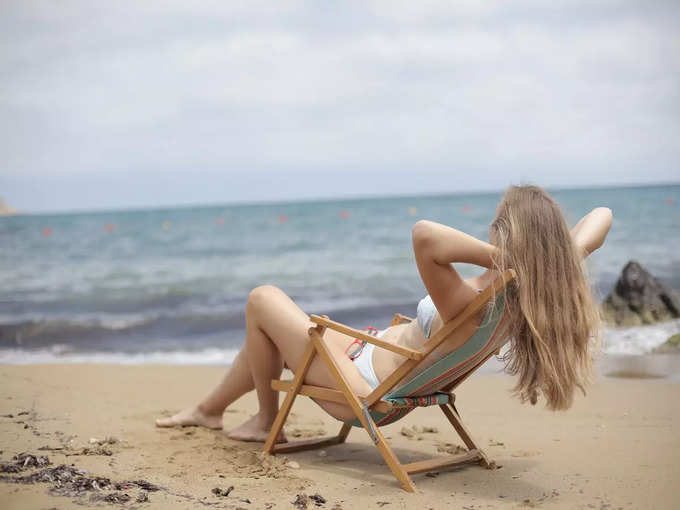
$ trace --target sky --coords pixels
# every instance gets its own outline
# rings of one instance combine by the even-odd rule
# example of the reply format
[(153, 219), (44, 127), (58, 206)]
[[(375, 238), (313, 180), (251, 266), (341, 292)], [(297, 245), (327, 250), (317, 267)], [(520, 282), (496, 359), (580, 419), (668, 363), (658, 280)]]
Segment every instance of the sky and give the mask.
[(680, 181), (680, 2), (674, 1), (415, 1), (308, 2), (296, 1), (115, 1), (0, 1), (0, 196), (19, 210), (31, 212), (490, 190), (523, 181), (554, 188)]

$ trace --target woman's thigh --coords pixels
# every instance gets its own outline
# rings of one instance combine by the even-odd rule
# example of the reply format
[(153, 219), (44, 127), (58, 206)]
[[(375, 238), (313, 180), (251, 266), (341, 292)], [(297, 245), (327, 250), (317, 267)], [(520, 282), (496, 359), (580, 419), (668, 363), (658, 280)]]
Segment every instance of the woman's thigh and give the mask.
[[(249, 296), (247, 313), (256, 313), (258, 325), (277, 346), (285, 363), (295, 373), (302, 362), (306, 348), (311, 340), (308, 333), (309, 328), (314, 326), (307, 314), (300, 309), (289, 296), (275, 286), (262, 286), (253, 290)], [(338, 332), (328, 329), (323, 337), (325, 345), (355, 393), (362, 395), (370, 394), (371, 388), (361, 376), (352, 361), (346, 356), (345, 351), (353, 339)], [(309, 384), (339, 389), (338, 384), (319, 355), (315, 356), (305, 377), (305, 382)], [(318, 402), (323, 408), (337, 416), (337, 413), (330, 410), (347, 409), (347, 406), (323, 402)]]

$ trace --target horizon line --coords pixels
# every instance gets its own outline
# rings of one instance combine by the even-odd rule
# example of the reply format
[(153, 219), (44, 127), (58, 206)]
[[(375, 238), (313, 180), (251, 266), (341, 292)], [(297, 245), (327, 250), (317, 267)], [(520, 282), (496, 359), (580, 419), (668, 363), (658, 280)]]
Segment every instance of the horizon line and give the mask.
[[(37, 211), (19, 211), (2, 217), (22, 216), (65, 215), (91, 213), (95, 214), (129, 212), (151, 212), (175, 209), (207, 209), (217, 207), (243, 207), (267, 205), (285, 205), (301, 203), (328, 203), (345, 201), (374, 199), (379, 200), (407, 198), (440, 197), (462, 195), (489, 195), (501, 193), (510, 185), (503, 188), (447, 191), (440, 192), (398, 193), (392, 194), (388, 193), (380, 195), (372, 194), (364, 194), (307, 198), (273, 199), (218, 202), (202, 202), (179, 204), (127, 206), (96, 209), (91, 208)], [(673, 186), (680, 186), (680, 181), (663, 181), (659, 182), (585, 185), (563, 186), (544, 186), (547, 191), (571, 191), (591, 189), (618, 189)]]

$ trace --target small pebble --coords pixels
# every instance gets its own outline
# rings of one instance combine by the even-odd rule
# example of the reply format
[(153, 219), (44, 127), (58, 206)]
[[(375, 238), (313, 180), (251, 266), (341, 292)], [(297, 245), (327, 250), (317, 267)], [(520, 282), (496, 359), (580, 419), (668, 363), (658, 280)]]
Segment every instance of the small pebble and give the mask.
[(299, 463), (298, 463), (294, 461), (291, 461), (287, 463), (287, 466), (293, 469), (299, 469), (300, 467)]
[(324, 450), (322, 450), (318, 452), (318, 456), (321, 457), (325, 457), (327, 456), (327, 452)]
[(234, 486), (230, 486), (225, 490), (226, 489), (221, 489), (217, 487), (213, 488), (211, 492), (216, 495), (222, 497), (228, 497), (230, 493), (234, 490)]

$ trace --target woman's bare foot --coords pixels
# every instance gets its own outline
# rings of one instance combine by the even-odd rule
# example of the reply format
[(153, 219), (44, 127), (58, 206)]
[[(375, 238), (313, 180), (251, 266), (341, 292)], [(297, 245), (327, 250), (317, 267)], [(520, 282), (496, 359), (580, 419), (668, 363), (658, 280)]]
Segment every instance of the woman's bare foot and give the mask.
[[(255, 415), (239, 426), (225, 434), (230, 438), (236, 440), (250, 442), (266, 442), (270, 431), (268, 427), (264, 427), (259, 416), (260, 415)], [(276, 442), (281, 443), (288, 442), (282, 429), (279, 435)]]
[(156, 420), (156, 426), (162, 428), (184, 426), (201, 426), (210, 429), (222, 429), (222, 414), (216, 415), (210, 415), (205, 413), (197, 407), (184, 410), (168, 418), (160, 418)]

